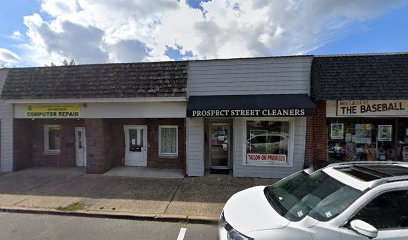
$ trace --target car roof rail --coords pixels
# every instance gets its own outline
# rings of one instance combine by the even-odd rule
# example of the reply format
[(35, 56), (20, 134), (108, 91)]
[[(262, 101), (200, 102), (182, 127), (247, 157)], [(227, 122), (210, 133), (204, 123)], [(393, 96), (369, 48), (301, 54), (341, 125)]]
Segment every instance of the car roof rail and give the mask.
[(388, 183), (399, 182), (404, 181), (408, 181), (408, 175), (403, 175), (405, 176), (396, 176), (390, 177), (379, 179), (374, 181), (372, 186), (369, 188), (373, 188), (378, 186), (381, 185)]
[(396, 161), (351, 161), (349, 162), (333, 163), (327, 166), (331, 167), (342, 166), (363, 165), (404, 165), (408, 166), (408, 162)]

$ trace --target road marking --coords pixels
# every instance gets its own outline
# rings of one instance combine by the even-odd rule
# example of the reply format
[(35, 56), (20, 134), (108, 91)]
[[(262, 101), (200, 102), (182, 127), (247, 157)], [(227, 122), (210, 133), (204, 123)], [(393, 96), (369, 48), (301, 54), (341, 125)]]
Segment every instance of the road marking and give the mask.
[(181, 228), (178, 236), (177, 240), (183, 240), (185, 236), (186, 232), (187, 229), (185, 228)]

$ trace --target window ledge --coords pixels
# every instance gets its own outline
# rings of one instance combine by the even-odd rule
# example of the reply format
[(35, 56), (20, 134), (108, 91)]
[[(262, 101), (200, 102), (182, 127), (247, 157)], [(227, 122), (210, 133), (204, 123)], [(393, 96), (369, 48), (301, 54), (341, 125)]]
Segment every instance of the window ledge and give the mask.
[(178, 158), (178, 155), (158, 155), (158, 158)]
[(57, 151), (53, 152), (44, 152), (43, 155), (59, 155), (62, 153), (60, 151)]

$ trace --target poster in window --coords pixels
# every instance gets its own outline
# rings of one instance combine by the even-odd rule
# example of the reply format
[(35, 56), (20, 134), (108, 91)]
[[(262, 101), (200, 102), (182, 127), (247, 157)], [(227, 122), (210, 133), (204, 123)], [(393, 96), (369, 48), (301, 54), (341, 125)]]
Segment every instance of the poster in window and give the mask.
[(392, 141), (392, 125), (378, 125), (378, 141)]
[(342, 123), (332, 123), (331, 126), (331, 139), (343, 139), (344, 137), (344, 124)]
[(371, 144), (372, 134), (372, 125), (370, 124), (356, 124), (355, 127), (356, 143), (365, 144)]
[(346, 133), (345, 138), (346, 143), (348, 143), (352, 142), (352, 134), (350, 133)]

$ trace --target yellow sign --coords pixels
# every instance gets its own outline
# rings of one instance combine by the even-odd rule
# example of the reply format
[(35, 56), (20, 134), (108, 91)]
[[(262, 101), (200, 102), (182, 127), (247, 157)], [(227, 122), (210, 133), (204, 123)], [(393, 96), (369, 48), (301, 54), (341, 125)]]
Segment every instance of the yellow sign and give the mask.
[(31, 118), (79, 118), (80, 116), (80, 105), (78, 104), (29, 104), (24, 106), (26, 117)]

